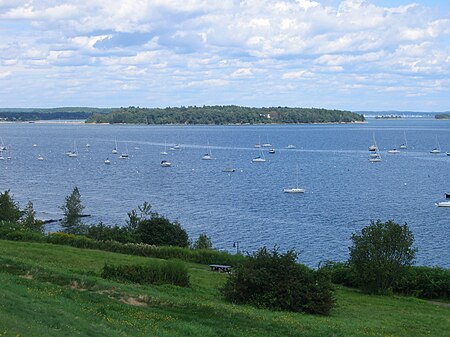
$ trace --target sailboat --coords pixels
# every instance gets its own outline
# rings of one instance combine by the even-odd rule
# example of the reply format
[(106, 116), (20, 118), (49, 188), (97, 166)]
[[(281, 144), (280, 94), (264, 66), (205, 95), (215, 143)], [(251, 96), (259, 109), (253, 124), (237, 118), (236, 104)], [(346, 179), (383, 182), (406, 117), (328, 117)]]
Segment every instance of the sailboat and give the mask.
[(260, 137), (259, 135), (259, 140), (257, 144), (256, 143), (254, 147), (257, 148), (261, 148), (261, 142)]
[(266, 162), (266, 160), (262, 151), (260, 151), (260, 155), (258, 156), (253, 159), (252, 158), (252, 162)]
[(202, 158), (202, 160), (211, 160), (213, 159), (210, 146), (209, 144), (209, 140), (208, 142), (208, 153), (205, 154)]
[(299, 168), (297, 164), (297, 176), (296, 187), (291, 188), (287, 188), (283, 189), (283, 192), (286, 193), (293, 193), (291, 194), (300, 193), (304, 193), (305, 191), (305, 189), (300, 188), (299, 185)]
[(374, 152), (378, 151), (378, 148), (375, 142), (375, 135), (373, 132), (373, 144), (369, 146), (368, 150), (372, 152)]
[(76, 142), (75, 140), (74, 142), (74, 147), (73, 151), (69, 151), (68, 154), (69, 157), (73, 158), (77, 157), (78, 153), (77, 155)]
[(128, 150), (127, 143), (125, 143), (126, 150), (124, 151), (126, 152), (122, 152), (121, 157), (120, 155), (119, 159), (128, 159), (129, 155), (128, 154)]
[(112, 151), (112, 154), (117, 154), (118, 153), (117, 146), (117, 140), (115, 140), (115, 146)]
[(440, 146), (437, 135), (436, 137), (436, 143), (437, 147), (436, 147), (432, 150), (429, 152), (433, 154), (437, 154), (441, 153), (441, 150)]
[(104, 164), (109, 165), (111, 164), (111, 162), (108, 157), (104, 162)]
[(374, 152), (376, 153), (370, 153), (369, 160), (371, 162), (381, 162), (381, 156), (378, 150), (378, 147), (375, 138), (375, 134), (373, 134), (373, 145), (369, 147), (369, 151)]
[(406, 133), (404, 130), (404, 143), (399, 146), (400, 149), (407, 149), (407, 144)]
[(162, 155), (168, 155), (167, 150), (167, 141), (165, 138), (164, 150), (159, 153)]
[(268, 137), (266, 137), (266, 141), (267, 139), (266, 143), (262, 144), (262, 147), (273, 147), (273, 146), (270, 142), (269, 144)]
[(44, 160), (44, 157), (43, 156), (39, 154), (37, 157), (37, 160), (42, 161)]

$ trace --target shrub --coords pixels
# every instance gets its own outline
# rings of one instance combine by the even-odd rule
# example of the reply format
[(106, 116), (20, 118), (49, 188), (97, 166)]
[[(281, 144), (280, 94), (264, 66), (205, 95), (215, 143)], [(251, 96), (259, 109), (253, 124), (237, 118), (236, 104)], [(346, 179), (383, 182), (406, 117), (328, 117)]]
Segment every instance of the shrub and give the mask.
[(348, 263), (336, 262), (331, 261), (327, 261), (322, 265), (320, 269), (329, 273), (332, 283), (343, 285), (349, 287), (357, 287), (355, 271), (350, 267)]
[(193, 249), (212, 249), (212, 243), (209, 237), (205, 234), (200, 234), (198, 238), (194, 243), (192, 246)]
[(402, 276), (398, 279), (393, 288), (394, 292), (409, 295), (427, 299), (450, 299), (450, 270), (437, 267), (426, 267), (410, 266), (405, 271)]
[(411, 265), (414, 258), (416, 250), (412, 248), (414, 237), (407, 225), (399, 225), (390, 220), (384, 223), (379, 220), (375, 222), (372, 221), (370, 225), (362, 229), (361, 234), (353, 234), (351, 238), (353, 245), (349, 247), (350, 253), (349, 265), (354, 269), (358, 286), (365, 291), (369, 293), (384, 294), (391, 292), (393, 286), (399, 278), (401, 278), (407, 266)]
[(146, 219), (139, 222), (136, 229), (136, 233), (142, 243), (153, 245), (162, 246), (166, 245), (170, 246), (189, 247), (189, 239), (187, 234), (180, 224), (171, 222), (164, 217), (157, 215), (149, 219)]
[(55, 233), (50, 233), (47, 237), (47, 242), (54, 244), (67, 245), (79, 248), (83, 248), (98, 249), (97, 247), (99, 246), (98, 242), (92, 239), (82, 236), (73, 234), (57, 232)]
[(139, 240), (138, 239), (137, 235), (131, 231), (128, 227), (119, 227), (118, 225), (112, 226), (108, 226), (102, 223), (97, 224), (99, 225), (93, 225), (86, 228), (84, 235), (95, 240), (104, 241), (110, 241), (108, 240), (117, 241), (122, 243), (126, 243), (130, 242), (135, 243)]
[(9, 190), (4, 191), (6, 192), (0, 193), (0, 221), (15, 222), (17, 222), (21, 216), (21, 212), (18, 205), (14, 200), (12, 196), (9, 194)]
[(314, 271), (303, 265), (296, 263), (297, 254), (291, 250), (285, 254), (281, 254), (274, 250), (270, 253), (266, 248), (262, 248), (244, 261), (242, 265), (235, 268), (221, 291), (225, 298), (234, 303), (242, 304), (246, 303), (261, 307), (269, 308), (277, 310), (300, 311), (309, 313), (328, 314), (335, 304), (333, 287), (328, 274), (324, 271)]
[(184, 287), (189, 287), (189, 278), (186, 266), (182, 263), (178, 261), (166, 261), (164, 262), (152, 262), (151, 264), (143, 265), (122, 265), (114, 266), (105, 264), (101, 275), (103, 278), (121, 281), (129, 281), (133, 283), (162, 285), (160, 284), (171, 284)]

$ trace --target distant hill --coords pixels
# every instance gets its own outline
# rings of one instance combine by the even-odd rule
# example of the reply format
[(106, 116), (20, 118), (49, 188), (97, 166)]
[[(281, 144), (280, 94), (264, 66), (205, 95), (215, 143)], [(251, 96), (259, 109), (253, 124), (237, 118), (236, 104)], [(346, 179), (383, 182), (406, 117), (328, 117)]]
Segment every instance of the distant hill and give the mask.
[(125, 107), (119, 109), (115, 109), (111, 112), (107, 114), (95, 114), (87, 120), (87, 122), (98, 123), (108, 123), (153, 124), (208, 124), (215, 125), (238, 124), (266, 124), (277, 123), (284, 124), (307, 123), (347, 123), (364, 121), (364, 116), (349, 111), (314, 108), (268, 107), (261, 108), (247, 107), (229, 105), (227, 106), (201, 106), (155, 108)]
[(105, 108), (77, 107), (60, 107), (56, 108), (0, 108), (0, 120), (13, 121), (24, 121), (47, 120), (53, 120), (57, 119), (70, 120), (86, 119), (94, 114), (103, 114), (111, 112), (113, 109)]

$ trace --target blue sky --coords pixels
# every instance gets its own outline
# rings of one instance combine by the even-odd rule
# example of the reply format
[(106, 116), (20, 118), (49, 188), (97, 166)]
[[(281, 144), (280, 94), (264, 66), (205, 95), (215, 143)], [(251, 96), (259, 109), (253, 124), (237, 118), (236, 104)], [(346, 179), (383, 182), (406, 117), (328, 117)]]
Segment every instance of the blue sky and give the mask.
[(0, 4), (0, 107), (98, 106), (102, 107), (135, 106), (156, 107), (188, 105), (232, 104), (251, 106), (283, 106), (320, 107), (356, 110), (391, 110), (450, 111), (450, 0), (425, 1), (391, 0), (224, 0), (120, 0), (60, 1), (48, 0), (30, 1), (2, 0)]

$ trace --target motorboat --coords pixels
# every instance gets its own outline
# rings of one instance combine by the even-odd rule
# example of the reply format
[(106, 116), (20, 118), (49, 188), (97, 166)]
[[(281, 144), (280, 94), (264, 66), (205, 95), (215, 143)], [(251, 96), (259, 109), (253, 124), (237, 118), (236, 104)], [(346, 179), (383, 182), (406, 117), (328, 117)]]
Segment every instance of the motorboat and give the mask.
[(450, 207), (450, 201), (444, 201), (436, 203), (436, 206), (441, 207)]
[(286, 193), (304, 193), (305, 191), (305, 189), (297, 188), (287, 188), (283, 189), (283, 192)]
[(368, 150), (372, 152), (376, 151), (379, 149), (375, 146), (377, 145), (373, 145), (369, 146)]
[(163, 161), (162, 160), (160, 164), (161, 166), (162, 167), (171, 167), (172, 164), (168, 161), (164, 160)]
[(272, 148), (268, 150), (268, 153), (273, 154), (275, 153), (275, 149)]
[(237, 170), (233, 168), (225, 168), (221, 171), (226, 172), (234, 172)]
[(252, 162), (266, 162), (266, 159), (260, 156), (256, 157), (253, 159), (252, 158)]
[(44, 157), (42, 155), (38, 155), (37, 158), (37, 160), (42, 161), (44, 160)]
[(104, 162), (104, 164), (109, 165), (111, 164), (111, 162), (108, 157)]
[(400, 153), (400, 151), (396, 149), (393, 149), (386, 151), (391, 154), (396, 154)]

